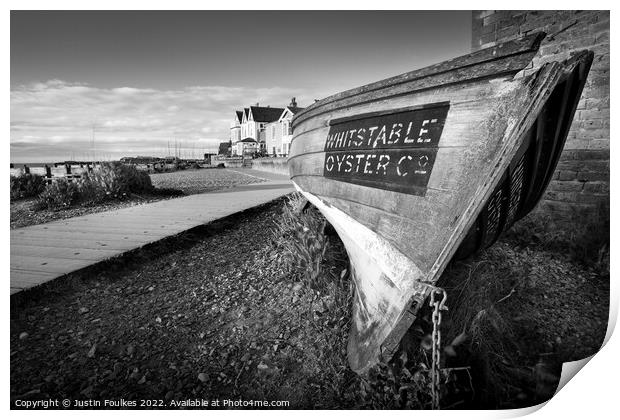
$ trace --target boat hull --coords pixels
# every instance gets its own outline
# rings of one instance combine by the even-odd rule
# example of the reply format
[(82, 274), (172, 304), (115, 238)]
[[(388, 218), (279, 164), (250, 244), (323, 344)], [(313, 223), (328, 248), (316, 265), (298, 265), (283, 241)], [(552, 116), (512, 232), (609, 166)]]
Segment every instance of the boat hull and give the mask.
[(349, 362), (353, 370), (362, 373), (379, 361), (391, 357), (429, 291), (453, 256), (464, 257), (492, 244), (501, 232), (532, 209), (543, 193), (557, 161), (592, 59), (591, 53), (584, 53), (564, 63), (549, 63), (527, 76), (522, 72), (537, 50), (540, 37), (535, 36), (516, 45), (511, 45), (435, 66), (330, 97), (306, 109), (293, 120), (293, 140), (288, 164), (291, 178), (295, 185), (325, 216), (338, 232), (350, 256), (355, 292), (352, 327), (348, 347)]

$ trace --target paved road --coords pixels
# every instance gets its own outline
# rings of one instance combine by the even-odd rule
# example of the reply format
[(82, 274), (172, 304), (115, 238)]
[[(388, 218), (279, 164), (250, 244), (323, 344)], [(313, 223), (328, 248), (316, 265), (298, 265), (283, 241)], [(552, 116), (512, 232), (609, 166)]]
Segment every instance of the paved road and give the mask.
[(98, 213), (37, 225), (11, 230), (10, 286), (11, 294), (33, 287), (137, 248), (183, 232), (195, 227), (271, 201), (294, 190), (287, 176), (239, 168), (239, 172), (267, 179), (267, 182), (242, 186), (224, 190), (156, 202), (117, 210)]

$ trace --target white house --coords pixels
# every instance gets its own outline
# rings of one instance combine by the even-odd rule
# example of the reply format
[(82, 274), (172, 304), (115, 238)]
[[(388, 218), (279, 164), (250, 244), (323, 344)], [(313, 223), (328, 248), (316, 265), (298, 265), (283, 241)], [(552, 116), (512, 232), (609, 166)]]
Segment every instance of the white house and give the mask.
[[(270, 154), (283, 155), (287, 155), (290, 147), (291, 136), (290, 123), (293, 116), (303, 108), (298, 108), (294, 97), (286, 108), (262, 107), (258, 104), (243, 109), (243, 111), (236, 111), (230, 126), (230, 139), (238, 154), (241, 146), (237, 145), (240, 140), (252, 139), (257, 142), (257, 151), (262, 151)], [(273, 125), (276, 128), (268, 128)]]
[(251, 106), (241, 111), (235, 111), (235, 115), (231, 127), (231, 141), (236, 142), (240, 140), (249, 138), (257, 141), (259, 150), (265, 150), (265, 129), (267, 124), (278, 119), (284, 110), (283, 108), (261, 107), (257, 105)]
[(297, 106), (295, 98), (292, 98), (291, 102), (283, 111), (278, 120), (267, 124), (265, 132), (266, 136), (265, 140), (266, 148), (266, 152), (271, 155), (278, 156), (287, 156), (289, 152), (292, 138), (291, 119), (299, 112), (304, 109)]

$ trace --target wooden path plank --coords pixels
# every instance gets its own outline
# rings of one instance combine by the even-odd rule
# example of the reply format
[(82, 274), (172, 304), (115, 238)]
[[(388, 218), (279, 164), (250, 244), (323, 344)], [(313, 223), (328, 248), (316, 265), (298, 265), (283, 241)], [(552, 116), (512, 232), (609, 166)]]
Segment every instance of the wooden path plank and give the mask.
[(107, 240), (126, 240), (134, 242), (144, 242), (146, 238), (153, 238), (152, 235), (125, 233), (117, 232), (119, 233), (99, 233), (95, 234), (91, 232), (74, 232), (68, 233), (60, 231), (49, 230), (45, 231), (41, 230), (31, 230), (33, 231), (16, 232), (15, 234), (11, 231), (11, 240), (13, 243), (13, 238), (27, 238), (38, 239), (42, 241), (60, 237), (78, 239), (87, 239), (104, 241)]
[(118, 255), (122, 251), (110, 249), (83, 249), (79, 247), (64, 247), (50, 246), (28, 245), (12, 245), (10, 251), (11, 257), (15, 256), (42, 257), (42, 256), (83, 260), (98, 261)]
[(50, 256), (39, 256), (35, 257), (25, 256), (11, 256), (10, 262), (11, 268), (17, 269), (38, 271), (47, 273), (64, 275), (93, 264), (93, 261), (89, 261), (67, 258), (61, 258)]
[[(38, 284), (43, 281), (47, 279), (48, 275), (47, 273), (33, 270), (26, 270), (22, 269), (12, 268), (10, 271), (12, 280), (13, 278), (13, 273), (18, 273), (20, 276), (21, 283), (30, 284)], [(17, 286), (17, 284), (13, 284), (13, 279), (10, 287), (17, 287), (24, 288), (21, 286)]]
[(170, 231), (170, 229), (155, 229), (150, 226), (141, 226), (135, 223), (130, 225), (120, 226), (110, 225), (112, 226), (101, 226), (96, 224), (80, 223), (75, 225), (71, 225), (59, 226), (59, 225), (36, 229), (33, 229), (33, 232), (38, 232), (42, 234), (47, 234), (47, 231), (63, 233), (69, 236), (75, 233), (79, 233), (92, 234), (94, 237), (100, 234), (113, 235), (142, 235), (159, 237), (163, 233)]
[(10, 271), (10, 282), (11, 294), (30, 288), (37, 286), (48, 281), (51, 274), (32, 270), (25, 270), (13, 268)]
[(75, 247), (79, 249), (100, 249), (123, 250), (127, 250), (139, 247), (142, 241), (114, 240), (93, 240), (93, 238), (82, 239), (70, 238), (43, 238), (28, 236), (25, 237), (11, 238), (11, 246), (16, 245), (46, 246), (51, 247), (55, 246), (69, 248)]
[(294, 191), (293, 186), (286, 176), (244, 169), (238, 171), (269, 180), (259, 184), (251, 184), (226, 190), (189, 196), (67, 219), (11, 230), (10, 293), (13, 294), (36, 286), (110, 258), (216, 220), (266, 203)]

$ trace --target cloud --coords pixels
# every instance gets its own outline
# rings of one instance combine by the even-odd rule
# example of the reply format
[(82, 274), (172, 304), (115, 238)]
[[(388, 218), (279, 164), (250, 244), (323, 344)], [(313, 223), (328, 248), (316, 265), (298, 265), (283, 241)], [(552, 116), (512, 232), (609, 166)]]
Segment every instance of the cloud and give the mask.
[(130, 87), (100, 88), (80, 83), (72, 83), (59, 80), (51, 80), (14, 87), (11, 91), (11, 161), (18, 162), (76, 159), (109, 158), (114, 159), (130, 155), (167, 155), (169, 142), (173, 150), (175, 141), (182, 147), (182, 154), (188, 157), (200, 156), (205, 152), (215, 150), (220, 142), (229, 139), (229, 127), (234, 110), (259, 102), (263, 105), (282, 107), (288, 104), (291, 97), (295, 96), (302, 106), (312, 102), (313, 95), (301, 89), (287, 89), (279, 87), (261, 88), (215, 86), (194, 86), (176, 90), (143, 89)]

